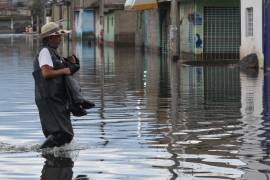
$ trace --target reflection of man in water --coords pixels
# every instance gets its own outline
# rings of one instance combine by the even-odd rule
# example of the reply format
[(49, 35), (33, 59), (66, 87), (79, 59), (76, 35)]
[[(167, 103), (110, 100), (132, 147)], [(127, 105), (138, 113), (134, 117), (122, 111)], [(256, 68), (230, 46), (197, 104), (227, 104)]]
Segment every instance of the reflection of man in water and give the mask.
[[(42, 170), (41, 180), (72, 180), (73, 175), (73, 171), (72, 169), (74, 165), (74, 163), (71, 158), (56, 157), (51, 154), (47, 154), (42, 156), (46, 159), (44, 166)], [(85, 175), (78, 175), (74, 180), (89, 180), (89, 178)]]
[(72, 167), (73, 169), (74, 163), (71, 158), (54, 157), (53, 155), (43, 155), (44, 158), (46, 158), (45, 164), (42, 170), (41, 180), (72, 180), (73, 174)]

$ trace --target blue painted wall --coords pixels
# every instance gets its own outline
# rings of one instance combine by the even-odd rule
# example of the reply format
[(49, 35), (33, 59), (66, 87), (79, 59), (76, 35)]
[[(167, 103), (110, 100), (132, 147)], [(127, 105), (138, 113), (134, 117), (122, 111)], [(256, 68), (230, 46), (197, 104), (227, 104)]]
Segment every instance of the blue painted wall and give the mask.
[(74, 12), (74, 18), (75, 32), (77, 36), (81, 36), (81, 32), (79, 30), (79, 13), (80, 15), (79, 11), (75, 11), (77, 12)]
[(75, 14), (75, 25), (76, 35), (78, 36), (87, 35), (91, 33), (95, 33), (95, 14), (93, 10), (90, 10), (80, 9), (80, 11), (76, 11)]

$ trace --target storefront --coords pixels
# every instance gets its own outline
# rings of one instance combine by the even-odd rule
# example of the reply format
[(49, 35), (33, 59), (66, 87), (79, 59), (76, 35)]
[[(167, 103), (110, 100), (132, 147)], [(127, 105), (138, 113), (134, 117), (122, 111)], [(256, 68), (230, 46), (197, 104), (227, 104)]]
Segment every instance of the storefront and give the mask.
[(208, 0), (197, 1), (183, 0), (180, 6), (180, 35), (181, 39), (180, 42), (181, 52), (184, 57), (191, 57), (184, 55), (190, 54), (194, 54), (196, 60), (232, 60), (239, 59), (239, 51), (241, 40), (241, 30), (240, 5), (240, 1), (230, 0), (224, 0), (220, 1)]

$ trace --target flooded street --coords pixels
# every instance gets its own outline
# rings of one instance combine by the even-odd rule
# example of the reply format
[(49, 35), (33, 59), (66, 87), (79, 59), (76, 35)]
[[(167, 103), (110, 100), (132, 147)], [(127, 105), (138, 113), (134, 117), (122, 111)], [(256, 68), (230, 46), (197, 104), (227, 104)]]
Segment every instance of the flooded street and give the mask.
[[(87, 176), (92, 180), (114, 180), (118, 179), (145, 180), (158, 180), (177, 179), (186, 180), (227, 179), (270, 180), (270, 76), (261, 72), (243, 72), (232, 66), (186, 66), (178, 64), (154, 53), (148, 52), (143, 54), (133, 48), (121, 47), (116, 48), (104, 47), (103, 51), (97, 48), (78, 42), (73, 50), (81, 60), (81, 68), (77, 77), (80, 81), (84, 96), (96, 103), (96, 107), (88, 111), (88, 115), (83, 117), (71, 117), (75, 133), (74, 141), (71, 145), (70, 158), (53, 158), (56, 164), (51, 166), (37, 149), (38, 145), (44, 141), (37, 110), (34, 99), (34, 84), (32, 76), (32, 63), (37, 50), (36, 40), (32, 36), (16, 35), (0, 35), (0, 81), (1, 85), (0, 92), (0, 180), (28, 180), (47, 179), (68, 180), (75, 179), (81, 176)], [(64, 48), (63, 54), (69, 54)]]

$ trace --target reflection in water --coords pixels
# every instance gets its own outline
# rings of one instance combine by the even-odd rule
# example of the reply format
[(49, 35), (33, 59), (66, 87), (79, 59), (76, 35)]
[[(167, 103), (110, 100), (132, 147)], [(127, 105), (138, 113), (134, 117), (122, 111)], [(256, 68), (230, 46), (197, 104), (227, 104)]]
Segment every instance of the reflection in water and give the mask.
[(260, 163), (258, 163), (258, 159), (260, 159), (263, 153), (261, 146), (261, 141), (264, 139), (261, 137), (262, 131), (262, 118), (261, 114), (263, 111), (263, 71), (256, 72), (241, 72), (240, 76), (241, 84), (241, 102), (242, 106), (241, 109), (242, 117), (240, 120), (242, 124), (238, 131), (241, 135), (237, 140), (242, 144), (239, 149), (239, 155), (241, 160), (248, 164), (245, 169), (245, 173), (242, 179), (262, 179), (262, 180), (266, 179), (264, 174), (259, 172), (262, 169), (269, 168)]
[(44, 166), (42, 170), (41, 180), (72, 180), (73, 174), (72, 168), (73, 168), (74, 163), (71, 158), (54, 157), (53, 155), (43, 155), (43, 156), (46, 160)]
[[(57, 147), (50, 149), (46, 149), (42, 150), (42, 157), (46, 160), (43, 167), (42, 171), (41, 180), (72, 180), (73, 174), (74, 161), (78, 156), (79, 152), (78, 145), (72, 144), (74, 145), (66, 145), (62, 147)], [(86, 175), (78, 175), (74, 180), (80, 179), (81, 180), (89, 180), (88, 176)]]
[[(62, 54), (75, 53), (81, 60), (81, 68), (77, 76), (80, 82), (84, 96), (96, 103), (96, 108), (91, 109), (86, 117), (72, 117), (74, 127), (76, 144), (85, 147), (76, 159), (75, 166), (70, 158), (47, 157), (45, 165), (39, 153), (31, 148), (18, 149), (13, 147), (36, 147), (32, 144), (40, 144), (43, 139), (38, 116), (33, 97), (32, 61), (37, 49), (37, 38), (30, 36), (0, 36), (0, 66), (4, 68), (0, 72), (1, 93), (0, 104), (0, 144), (5, 145), (0, 154), (0, 161), (5, 163), (0, 166), (0, 179), (25, 179), (32, 180), (40, 178), (40, 171), (44, 165), (43, 178), (47, 177), (61, 179), (61, 175), (66, 174), (68, 179), (85, 178), (76, 174), (86, 174), (93, 179), (179, 179), (183, 180), (196, 179), (258, 179), (262, 180), (269, 179), (269, 120), (268, 75), (263, 82), (263, 72), (252, 74), (245, 72), (241, 72), (236, 68), (224, 66), (211, 66), (199, 67), (185, 66), (169, 60), (165, 57), (151, 51), (143, 53), (134, 48), (90, 47), (87, 43), (81, 42), (63, 45)], [(25, 173), (24, 168), (30, 170)]]
[[(172, 95), (171, 99), (172, 105), (172, 130), (170, 139), (173, 144), (168, 147), (178, 165), (172, 170), (178, 177), (186, 179), (190, 176), (199, 177), (240, 178), (244, 172), (235, 168), (235, 166), (241, 166), (245, 164), (235, 156), (240, 145), (236, 140), (240, 135), (235, 132), (241, 125), (241, 121), (237, 120), (241, 117), (240, 110), (240, 92), (239, 69), (229, 69), (225, 67), (182, 67), (177, 71), (176, 65), (171, 65), (171, 88)], [(180, 80), (177, 80), (178, 75), (176, 73), (180, 71)], [(178, 110), (173, 110), (178, 108)]]
[[(172, 180), (177, 178), (178, 177), (177, 172), (174, 171), (179, 167), (181, 168), (180, 162), (177, 160), (178, 156), (176, 152), (174, 150), (175, 145), (178, 140), (178, 139), (173, 138), (173, 135), (177, 130), (178, 125), (182, 124), (182, 125), (185, 129), (185, 123), (181, 117), (180, 119), (179, 112), (179, 104), (180, 96), (179, 98), (180, 90), (179, 88), (180, 84), (180, 73), (179, 62), (176, 62), (169, 59), (168, 65), (169, 73), (170, 84), (171, 94), (171, 122), (167, 122), (172, 124), (171, 125), (171, 129), (169, 133), (168, 132), (168, 137), (170, 137), (170, 141), (168, 145), (168, 150), (172, 155), (171, 159), (174, 161), (174, 165), (168, 168), (170, 173), (173, 175), (170, 179)], [(185, 148), (183, 147), (184, 148), (179, 148), (182, 154), (185, 154)]]
[(263, 106), (263, 120), (262, 124), (264, 126), (261, 128), (264, 132), (260, 135), (264, 138), (261, 143), (262, 148), (264, 152), (264, 154), (261, 161), (264, 164), (268, 166), (264, 169), (261, 169), (260, 172), (264, 173), (267, 179), (270, 179), (270, 171), (268, 167), (269, 167), (270, 163), (270, 122), (270, 79), (269, 74), (267, 74), (264, 76), (264, 80), (263, 99), (264, 99)]

